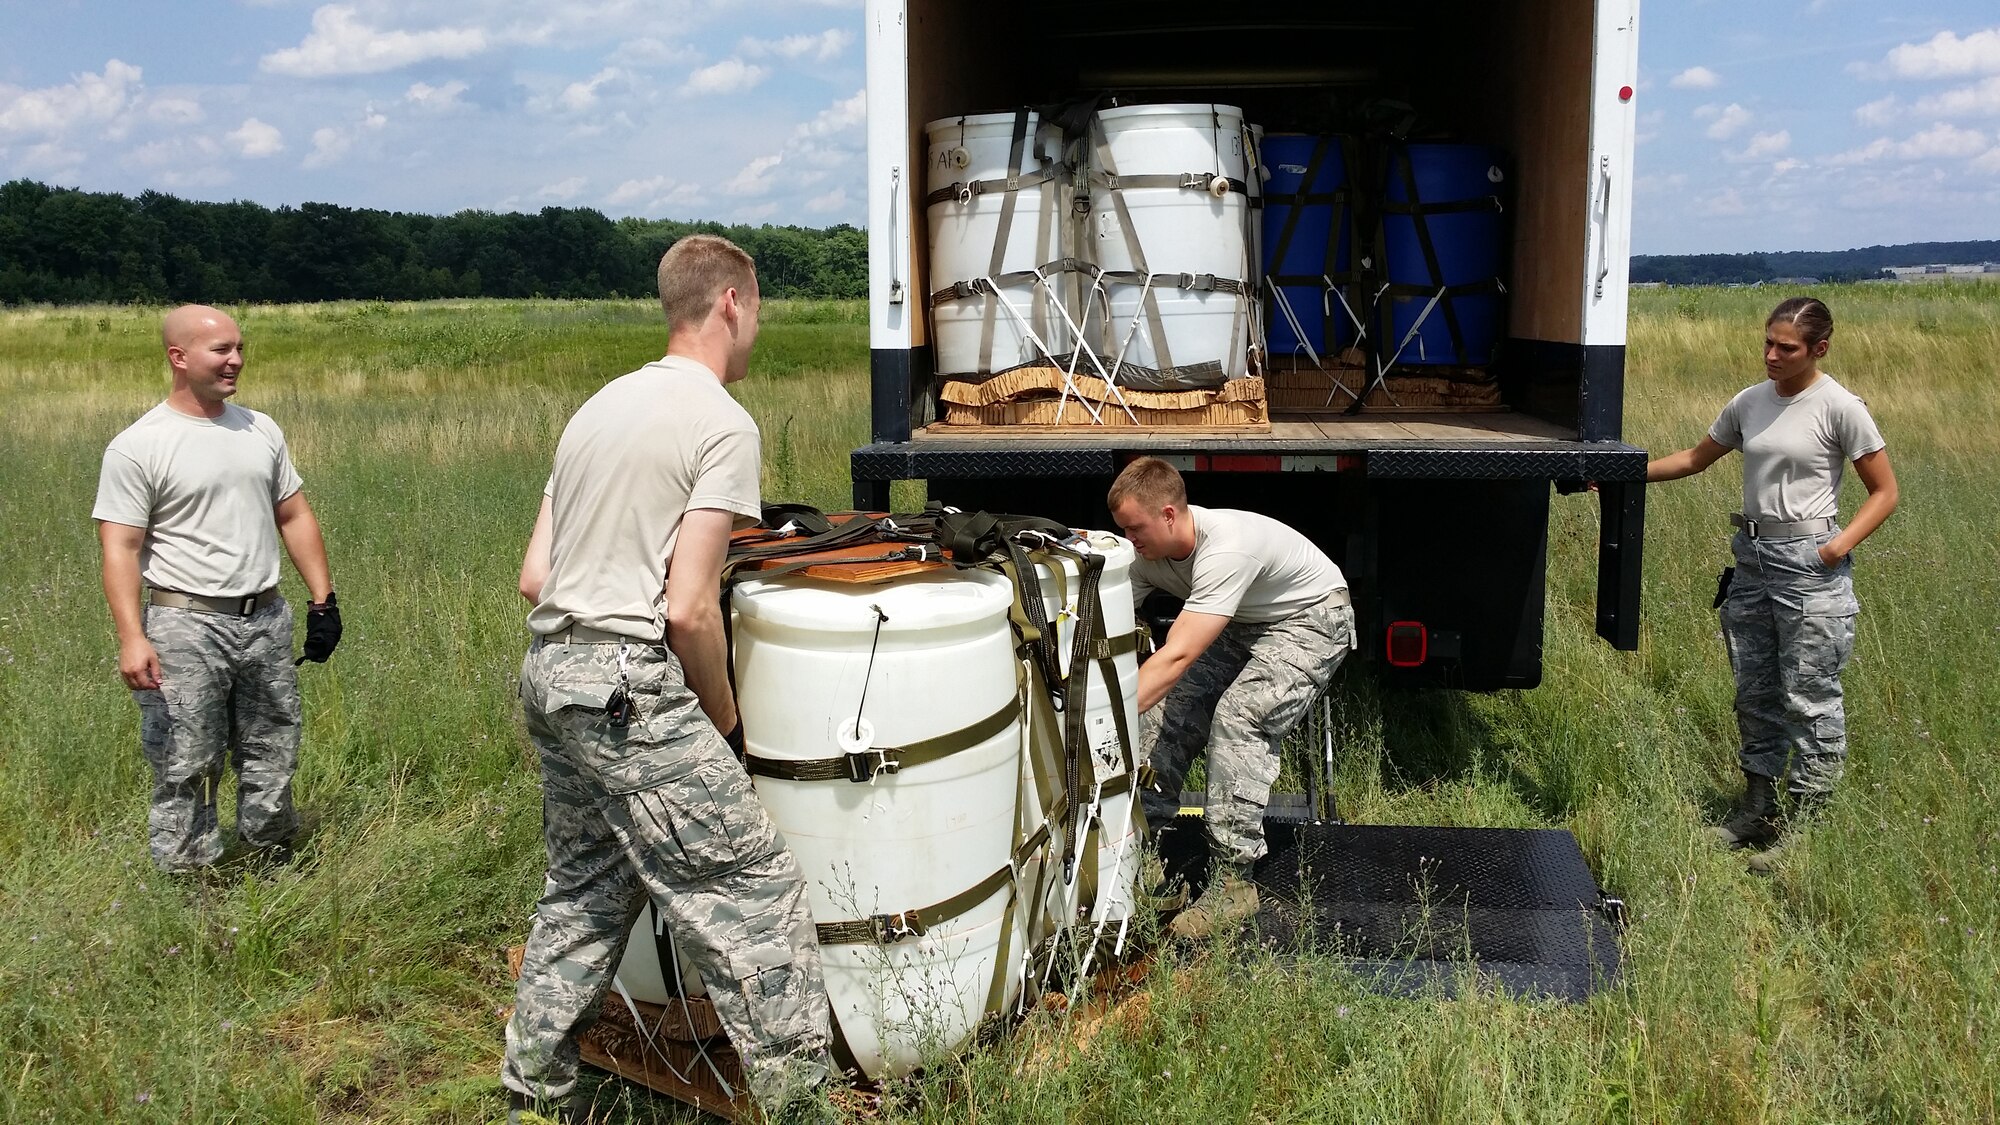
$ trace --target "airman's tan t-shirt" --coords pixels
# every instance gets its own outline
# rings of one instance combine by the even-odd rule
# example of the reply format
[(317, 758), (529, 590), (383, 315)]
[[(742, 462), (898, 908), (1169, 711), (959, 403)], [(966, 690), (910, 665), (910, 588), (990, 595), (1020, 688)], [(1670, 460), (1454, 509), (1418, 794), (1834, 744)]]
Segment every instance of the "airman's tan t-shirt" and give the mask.
[(1195, 548), (1186, 559), (1136, 560), (1131, 570), (1135, 604), (1156, 588), (1184, 600), (1185, 611), (1211, 614), (1249, 623), (1266, 623), (1280, 620), (1318, 603), (1347, 584), (1340, 569), (1304, 535), (1275, 519), (1253, 512), (1189, 506), (1197, 537)]
[(228, 402), (217, 419), (184, 414), (162, 402), (115, 437), (106, 448), (92, 517), (96, 520), (145, 529), (140, 561), (142, 581), (151, 588), (214, 598), (246, 597), (274, 587), (279, 581), (280, 557), (274, 507), (303, 487), (280, 427), (266, 415)]
[(606, 384), (575, 413), (562, 434), (545, 494), (552, 500), (551, 570), (527, 624), (536, 634), (550, 634), (575, 624), (655, 643), (665, 636), (665, 576), (683, 516), (690, 509), (717, 509), (733, 513), (740, 528), (759, 517), (759, 436), (754, 420), (725, 390), (715, 373), (693, 360), (669, 356)]

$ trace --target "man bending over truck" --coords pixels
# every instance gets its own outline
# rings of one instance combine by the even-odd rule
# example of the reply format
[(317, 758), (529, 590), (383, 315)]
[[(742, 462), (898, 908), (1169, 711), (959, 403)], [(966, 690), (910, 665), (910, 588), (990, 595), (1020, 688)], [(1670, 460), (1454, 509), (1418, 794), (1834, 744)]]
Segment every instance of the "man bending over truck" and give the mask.
[(1195, 941), (1254, 916), (1259, 906), (1250, 868), (1266, 851), (1262, 820), (1279, 768), (1279, 746), (1354, 646), (1354, 620), (1344, 576), (1336, 564), (1299, 532), (1260, 513), (1189, 506), (1183, 479), (1167, 461), (1149, 457), (1132, 461), (1114, 481), (1107, 500), (1112, 516), (1140, 555), (1131, 572), (1135, 603), (1157, 589), (1185, 602), (1163, 645), (1140, 667), (1138, 691), (1142, 745), (1149, 747), (1155, 782), (1141, 793), (1148, 818), (1157, 825), (1177, 814), (1182, 783), (1196, 752), (1207, 749), (1208, 795), (1205, 821), (1213, 864), (1205, 892), (1168, 927), (1174, 936)]

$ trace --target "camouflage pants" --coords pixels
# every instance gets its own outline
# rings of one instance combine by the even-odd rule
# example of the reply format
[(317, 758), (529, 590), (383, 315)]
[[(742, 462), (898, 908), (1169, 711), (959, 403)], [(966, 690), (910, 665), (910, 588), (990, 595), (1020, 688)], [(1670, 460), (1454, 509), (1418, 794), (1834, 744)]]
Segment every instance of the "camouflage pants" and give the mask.
[(1843, 773), (1847, 739), (1840, 676), (1852, 653), (1859, 607), (1853, 588), (1851, 556), (1831, 571), (1820, 561), (1816, 549), (1834, 536), (1828, 532), (1812, 537), (1754, 540), (1739, 532), (1732, 542), (1736, 571), (1719, 617), (1736, 684), (1735, 707), (1741, 740), (1740, 763), (1745, 772), (1787, 780), (1794, 794), (1828, 794)]
[(238, 781), (238, 831), (245, 843), (258, 848), (289, 844), (298, 829), (291, 793), (300, 736), (301, 704), (292, 656), (293, 623), (288, 604), (281, 598), (246, 617), (147, 605), (142, 626), (159, 657), (161, 688), (132, 692), (141, 712), (141, 747), (154, 778), (149, 817), (149, 847), (156, 866), (168, 872), (188, 871), (215, 863), (223, 852), (217, 805), (226, 760), (235, 769)]
[[(501, 1077), (507, 1088), (558, 1099), (575, 1085), (578, 1062), (577, 1034), (595, 1020), (637, 915), (649, 898), (679, 940), (687, 968), (698, 973), (743, 1064), (754, 1098), (772, 1111), (820, 1084), (829, 1074), (830, 1016), (802, 872), (755, 796), (746, 771), (705, 717), (670, 651), (635, 645), (536, 643), (523, 662), (521, 692), (529, 734), (540, 756), (548, 862), (545, 887), (526, 947)], [(611, 727), (603, 709), (618, 680), (621, 647), (634, 710), (628, 727)]]
[(1205, 652), (1192, 663), (1160, 704), (1141, 715), (1141, 746), (1148, 746), (1156, 784), (1141, 794), (1149, 820), (1158, 824), (1176, 814), (1186, 773), (1196, 754), (1206, 748), (1209, 797), (1204, 818), (1213, 855), (1218, 863), (1247, 867), (1264, 854), (1263, 814), (1278, 774), (1281, 739), (1298, 723), (1355, 644), (1353, 609), (1330, 599), (1273, 623), (1231, 622)]

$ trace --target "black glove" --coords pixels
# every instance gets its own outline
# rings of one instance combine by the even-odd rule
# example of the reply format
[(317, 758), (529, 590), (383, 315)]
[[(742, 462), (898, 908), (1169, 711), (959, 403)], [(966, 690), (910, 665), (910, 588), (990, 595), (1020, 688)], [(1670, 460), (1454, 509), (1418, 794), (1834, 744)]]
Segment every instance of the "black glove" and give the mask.
[(306, 661), (324, 663), (332, 655), (342, 635), (342, 625), (336, 595), (330, 591), (324, 603), (310, 603), (307, 608), (306, 623), (306, 636), (302, 656), (294, 663), (301, 664)]
[(726, 743), (739, 760), (744, 758), (747, 752), (744, 739), (743, 726), (740, 716), (734, 727), (723, 736)]

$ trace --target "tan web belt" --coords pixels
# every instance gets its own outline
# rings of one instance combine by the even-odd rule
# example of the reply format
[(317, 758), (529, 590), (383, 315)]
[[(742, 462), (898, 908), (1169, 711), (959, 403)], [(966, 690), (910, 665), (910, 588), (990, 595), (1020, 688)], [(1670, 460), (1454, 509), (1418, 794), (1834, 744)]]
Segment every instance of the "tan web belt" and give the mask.
[(1750, 519), (1739, 513), (1730, 513), (1731, 526), (1741, 529), (1752, 539), (1769, 538), (1793, 538), (1815, 535), (1836, 529), (1836, 520), (1830, 517), (1788, 522), (1783, 521)]
[(223, 598), (202, 596), (158, 589), (150, 590), (150, 604), (157, 606), (214, 614), (237, 616), (248, 616), (276, 601), (279, 596), (279, 588), (273, 587), (253, 595)]

